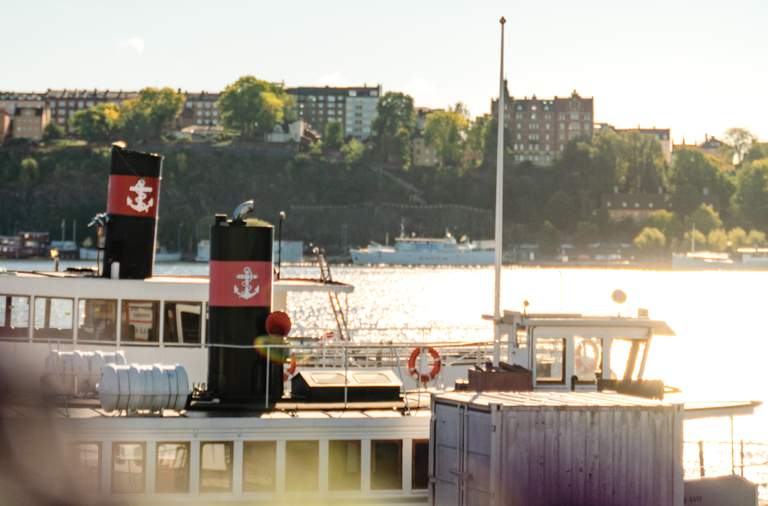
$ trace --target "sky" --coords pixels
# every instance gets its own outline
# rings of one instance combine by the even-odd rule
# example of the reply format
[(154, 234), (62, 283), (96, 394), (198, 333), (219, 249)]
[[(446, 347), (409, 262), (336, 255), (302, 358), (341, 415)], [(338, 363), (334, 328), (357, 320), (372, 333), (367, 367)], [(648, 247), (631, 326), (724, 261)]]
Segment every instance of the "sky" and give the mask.
[(123, 2), (80, 0), (0, 0), (0, 23), (5, 43), (0, 53), (0, 91), (43, 91), (49, 88), (139, 89), (146, 86), (170, 86), (191, 91), (218, 91), (244, 74), (292, 85), (382, 85), (384, 91), (402, 91), (413, 96), (417, 106), (444, 107), (462, 100), (474, 116), (490, 112), (490, 98), (498, 95), (499, 57), (499, 16), (506, 16), (505, 72), (512, 96), (567, 96), (573, 91), (595, 99), (595, 120), (624, 128), (637, 126), (671, 128), (674, 141), (699, 142), (707, 135), (721, 136), (728, 127), (744, 127), (768, 141), (768, 38), (763, 27), (768, 16), (768, 0), (643, 0), (548, 0), (402, 1), (372, 2), (295, 0), (287, 2), (164, 0)]

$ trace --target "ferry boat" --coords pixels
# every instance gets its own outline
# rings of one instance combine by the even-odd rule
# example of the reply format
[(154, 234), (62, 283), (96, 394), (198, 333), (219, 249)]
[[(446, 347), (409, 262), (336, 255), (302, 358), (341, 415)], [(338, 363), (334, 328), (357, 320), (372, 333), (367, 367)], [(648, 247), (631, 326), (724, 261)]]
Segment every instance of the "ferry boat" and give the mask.
[(353, 263), (359, 265), (376, 265), (380, 264), (393, 265), (492, 265), (494, 261), (494, 248), (481, 247), (471, 242), (461, 243), (457, 242), (455, 238), (449, 234), (442, 238), (399, 237), (395, 239), (394, 247), (386, 246), (373, 242), (364, 248), (350, 249), (350, 253)]
[(727, 253), (723, 253), (706, 251), (698, 251), (700, 252), (674, 253), (672, 259), (672, 264), (673, 268), (688, 269), (725, 269), (734, 267), (734, 262)]
[[(3, 388), (0, 422), (17, 476), (28, 478), (32, 497), (81, 504), (276, 504), (364, 504), (444, 504), (436, 495), (430, 464), (436, 457), (431, 393), (452, 388), (468, 391), (525, 390), (596, 393), (606, 390), (658, 398), (668, 391), (662, 383), (643, 378), (653, 337), (675, 334), (665, 322), (650, 320), (645, 311), (634, 318), (498, 311), (500, 258), (495, 258), (497, 279), (492, 341), (480, 343), (358, 343), (347, 341), (291, 340), (289, 316), (278, 310), (290, 284), (304, 281), (273, 279), (271, 226), (246, 217), (253, 204), (244, 203), (229, 217), (217, 214), (211, 233), (210, 278), (152, 276), (160, 157), (132, 152), (116, 146), (113, 151), (104, 257), (100, 273), (3, 273), (0, 277), (0, 370)], [(92, 385), (85, 352), (63, 353), (62, 345), (73, 351), (85, 346), (115, 350), (112, 363), (102, 360), (98, 386)], [(691, 416), (704, 416), (713, 410), (748, 413), (756, 403), (690, 408)], [(173, 365), (127, 365), (116, 359), (124, 354), (147, 364), (162, 361)], [(41, 383), (34, 362), (52, 356)], [(30, 391), (42, 383), (47, 404)], [(306, 289), (327, 289), (332, 283), (309, 284)], [(459, 463), (473, 458), (472, 451), (464, 449)], [(54, 387), (63, 385), (75, 385), (70, 393)], [(457, 425), (466, 434), (472, 427)]]

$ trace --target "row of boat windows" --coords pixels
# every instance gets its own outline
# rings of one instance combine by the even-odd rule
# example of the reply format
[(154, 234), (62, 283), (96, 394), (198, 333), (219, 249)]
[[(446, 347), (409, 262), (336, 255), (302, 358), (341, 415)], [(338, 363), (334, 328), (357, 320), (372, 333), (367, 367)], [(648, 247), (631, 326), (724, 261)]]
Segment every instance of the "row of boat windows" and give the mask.
[[(143, 442), (115, 442), (111, 444), (111, 479), (110, 492), (115, 494), (166, 493), (234, 493), (234, 445), (232, 441), (200, 442), (199, 451), (199, 474), (197, 490), (193, 492), (190, 478), (191, 442), (157, 442), (155, 446), (155, 477), (153, 490), (147, 490), (147, 445)], [(277, 492), (277, 443), (273, 441), (244, 441), (242, 451), (242, 492), (264, 493)], [(320, 490), (320, 441), (285, 441), (285, 492), (311, 492)], [(362, 487), (362, 440), (332, 440), (328, 442), (327, 463), (328, 491), (360, 491)], [(403, 490), (403, 440), (370, 440), (370, 490)], [(74, 462), (83, 492), (92, 493), (104, 492), (101, 485), (102, 444), (98, 442), (81, 442), (74, 445)], [(426, 489), (428, 485), (428, 440), (413, 440), (411, 458), (411, 489)]]
[[(27, 338), (30, 334), (30, 324), (33, 328), (33, 338), (45, 341), (73, 341), (75, 336), (74, 328), (77, 324), (77, 340), (81, 342), (117, 341), (118, 317), (118, 299), (77, 299), (67, 298), (36, 296), (31, 306), (29, 296), (0, 295), (0, 338)], [(159, 343), (161, 332), (161, 301), (121, 300), (120, 305), (120, 341), (124, 343)], [(202, 303), (191, 301), (162, 301), (162, 337), (164, 343), (200, 345), (202, 330), (201, 325)]]

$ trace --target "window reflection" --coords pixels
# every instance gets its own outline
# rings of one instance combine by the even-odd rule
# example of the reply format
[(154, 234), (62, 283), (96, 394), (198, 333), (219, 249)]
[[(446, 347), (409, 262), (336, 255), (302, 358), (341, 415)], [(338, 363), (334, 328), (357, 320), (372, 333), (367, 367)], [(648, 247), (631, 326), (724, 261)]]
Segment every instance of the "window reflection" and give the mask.
[(166, 443), (157, 443), (156, 474), (156, 491), (160, 493), (185, 493), (189, 491), (189, 466), (190, 444), (187, 442), (170, 442)]
[(201, 446), (200, 469), (200, 492), (229, 492), (232, 488), (233, 464), (233, 442), (203, 442)]
[(27, 337), (29, 334), (29, 297), (25, 296), (5, 295), (0, 295), (0, 337)]
[(565, 379), (565, 339), (557, 338), (536, 338), (535, 344), (536, 348), (536, 382), (564, 383)]
[(274, 491), (276, 484), (276, 443), (272, 441), (250, 441), (243, 444), (243, 490), (247, 492), (253, 492)]
[(127, 300), (122, 302), (121, 327), (121, 342), (158, 342), (158, 333), (159, 321), (158, 317), (159, 309), (159, 302), (155, 301), (131, 301)]
[(113, 443), (112, 450), (112, 493), (143, 493), (145, 485), (145, 443)]
[(164, 326), (163, 339), (164, 343), (193, 344), (199, 344), (201, 335), (201, 303), (197, 302), (164, 302)]
[(78, 341), (116, 341), (117, 308), (117, 301), (112, 299), (80, 299), (78, 302)]
[(286, 441), (286, 490), (294, 492), (299, 491), (314, 491), (318, 489), (319, 475), (319, 445), (318, 441)]
[(576, 336), (574, 338), (574, 374), (577, 376), (577, 380), (581, 382), (595, 382), (599, 373), (601, 373), (602, 368), (601, 364), (602, 358), (602, 340), (598, 338), (587, 338)]
[(79, 492), (89, 493), (98, 492), (100, 487), (100, 474), (101, 464), (100, 451), (101, 447), (99, 443), (75, 443), (72, 449), (72, 459), (71, 463), (74, 468), (74, 474)]
[(73, 309), (74, 303), (73, 299), (48, 297), (35, 297), (34, 308), (34, 337), (37, 339), (52, 339), (71, 340), (73, 337)]
[(359, 490), (361, 479), (361, 443), (359, 440), (335, 441), (329, 441), (329, 453), (328, 457), (329, 473), (329, 490)]
[(373, 440), (371, 443), (371, 488), (375, 490), (394, 489), (402, 489), (402, 441), (398, 440)]
[(429, 480), (429, 472), (428, 468), (429, 460), (429, 440), (413, 440), (412, 463), (412, 489), (424, 489), (428, 488)]

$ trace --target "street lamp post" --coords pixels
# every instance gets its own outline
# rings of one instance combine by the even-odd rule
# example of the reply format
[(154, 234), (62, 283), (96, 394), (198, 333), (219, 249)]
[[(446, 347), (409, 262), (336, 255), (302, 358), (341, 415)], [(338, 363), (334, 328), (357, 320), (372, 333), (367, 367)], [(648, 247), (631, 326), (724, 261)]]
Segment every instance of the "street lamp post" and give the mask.
[(277, 271), (277, 279), (280, 279), (281, 267), (281, 259), (282, 237), (282, 228), (283, 222), (286, 218), (286, 214), (284, 211), (280, 211), (279, 215), (278, 230), (278, 248)]

